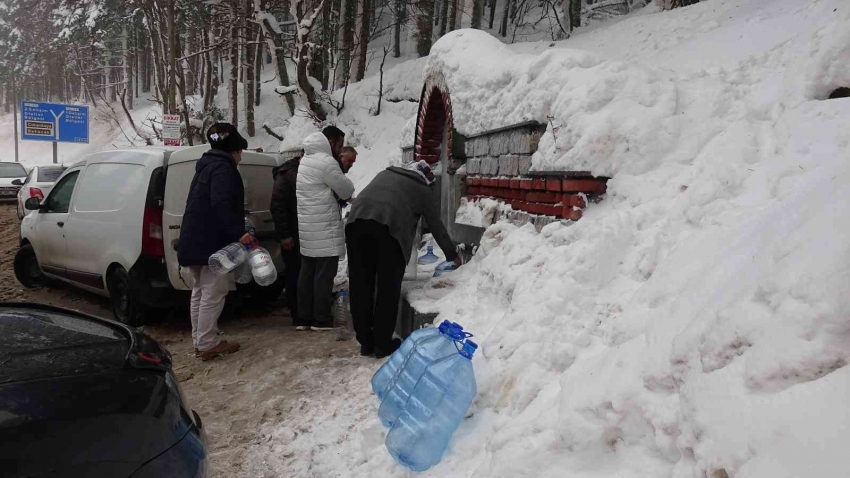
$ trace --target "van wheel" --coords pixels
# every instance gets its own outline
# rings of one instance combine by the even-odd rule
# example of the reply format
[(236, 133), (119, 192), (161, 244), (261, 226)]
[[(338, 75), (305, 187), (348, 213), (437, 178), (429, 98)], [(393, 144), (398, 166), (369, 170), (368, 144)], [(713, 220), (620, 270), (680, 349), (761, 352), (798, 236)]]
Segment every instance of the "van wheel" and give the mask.
[(33, 247), (29, 244), (21, 247), (16, 254), (14, 260), (14, 272), (17, 280), (26, 288), (38, 288), (43, 286), (46, 281), (44, 274), (39, 264)]
[(127, 272), (123, 268), (119, 267), (109, 276), (109, 293), (114, 316), (118, 321), (127, 325), (135, 327), (143, 325), (146, 311), (136, 295), (132, 286), (131, 280)]

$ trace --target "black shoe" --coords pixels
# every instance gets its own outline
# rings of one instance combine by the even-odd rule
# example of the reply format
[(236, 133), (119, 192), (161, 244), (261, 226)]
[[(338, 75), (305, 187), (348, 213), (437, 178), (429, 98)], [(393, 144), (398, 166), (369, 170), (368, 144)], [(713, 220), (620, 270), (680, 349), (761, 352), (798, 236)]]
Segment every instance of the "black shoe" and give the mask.
[(391, 342), (389, 351), (385, 353), (385, 351), (375, 350), (375, 357), (379, 359), (386, 357), (390, 355), (396, 351), (400, 346), (402, 342), (400, 338), (394, 338)]
[(360, 355), (365, 357), (366, 356), (372, 356), (374, 353), (374, 348), (373, 346), (361, 345), (360, 350)]

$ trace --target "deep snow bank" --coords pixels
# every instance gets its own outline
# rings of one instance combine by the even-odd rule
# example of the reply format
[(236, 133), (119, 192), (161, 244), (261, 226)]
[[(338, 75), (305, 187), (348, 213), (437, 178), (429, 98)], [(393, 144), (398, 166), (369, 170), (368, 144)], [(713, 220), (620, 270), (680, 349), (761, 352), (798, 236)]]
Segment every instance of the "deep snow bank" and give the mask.
[[(528, 119), (551, 123), (533, 163), (537, 169), (586, 169), (613, 176), (605, 202), (588, 208), (583, 219), (572, 226), (550, 225), (541, 232), (500, 223), (487, 230), (478, 257), (454, 276), (444, 276), (418, 295), (416, 305), (462, 323), (484, 344), (475, 361), (480, 393), (444, 462), (422, 476), (718, 477), (844, 477), (850, 469), (850, 409), (845, 405), (850, 388), (850, 236), (850, 99), (822, 101), (835, 86), (850, 84), (850, 6), (840, 0), (712, 1), (673, 12), (646, 15), (619, 23), (615, 28), (642, 32), (633, 39), (620, 37), (621, 56), (555, 49), (536, 55), (518, 53), (476, 32), (458, 31), (436, 43), (427, 68), (441, 68), (450, 90), (456, 127), (467, 134)], [(365, 448), (351, 456), (354, 476), (406, 476), (381, 447), (382, 431), (368, 422), (360, 432)], [(651, 55), (642, 39), (654, 31), (677, 31), (668, 44), (657, 40)], [(691, 58), (679, 69), (669, 58)], [(628, 60), (632, 50), (641, 64)]]

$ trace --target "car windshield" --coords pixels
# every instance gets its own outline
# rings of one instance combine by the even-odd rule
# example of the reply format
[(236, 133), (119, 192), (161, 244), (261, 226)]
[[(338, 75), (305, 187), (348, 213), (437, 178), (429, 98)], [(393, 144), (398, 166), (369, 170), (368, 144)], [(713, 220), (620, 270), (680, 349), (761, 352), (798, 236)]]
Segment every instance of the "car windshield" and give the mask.
[(65, 169), (63, 168), (39, 168), (38, 173), (37, 182), (55, 182), (61, 175)]
[(0, 163), (0, 178), (25, 178), (27, 174), (26, 170), (20, 164), (14, 163)]

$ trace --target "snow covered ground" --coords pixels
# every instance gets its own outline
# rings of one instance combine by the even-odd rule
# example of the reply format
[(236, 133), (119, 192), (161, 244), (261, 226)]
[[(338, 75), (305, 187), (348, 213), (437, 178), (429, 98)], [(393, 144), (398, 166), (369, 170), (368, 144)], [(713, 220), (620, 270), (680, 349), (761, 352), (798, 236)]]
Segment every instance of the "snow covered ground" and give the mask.
[[(477, 32), (459, 31), (436, 43), (428, 65), (442, 67), (451, 92), (456, 126), (467, 133), (527, 118), (551, 122), (533, 166), (539, 169), (585, 169), (612, 176), (607, 197), (570, 228), (553, 223), (541, 232), (500, 222), (490, 228), (473, 263), (432, 283), (416, 296), (416, 305), (461, 323), (474, 333), (483, 347), (474, 360), (480, 393), (442, 463), (421, 476), (486, 477), (844, 477), (850, 469), (850, 413), (845, 403), (850, 391), (850, 228), (843, 224), (850, 211), (850, 99), (823, 101), (834, 87), (850, 85), (850, 5), (840, 0), (713, 0), (670, 12), (648, 9), (616, 24), (555, 44), (526, 44), (506, 47)], [(269, 444), (258, 445), (253, 453), (266, 470), (297, 476), (411, 476), (388, 456), (368, 385), (369, 369), (363, 369), (346, 390), (347, 404), (306, 435), (286, 432), (318, 417), (289, 417)], [(295, 468), (285, 463), (286, 449), (312, 448), (314, 459)]]

